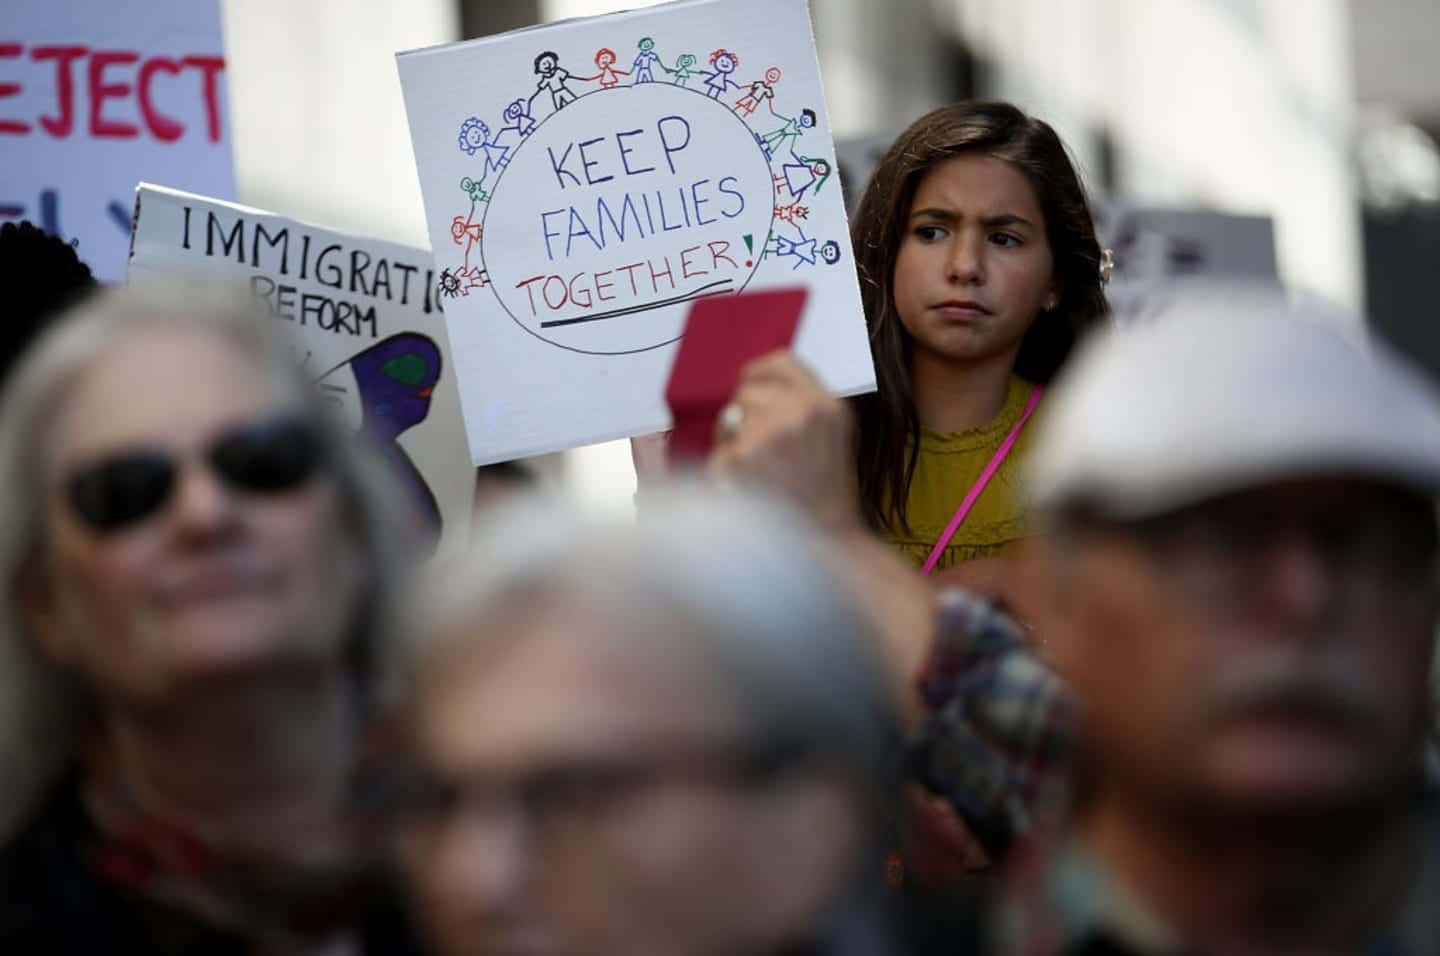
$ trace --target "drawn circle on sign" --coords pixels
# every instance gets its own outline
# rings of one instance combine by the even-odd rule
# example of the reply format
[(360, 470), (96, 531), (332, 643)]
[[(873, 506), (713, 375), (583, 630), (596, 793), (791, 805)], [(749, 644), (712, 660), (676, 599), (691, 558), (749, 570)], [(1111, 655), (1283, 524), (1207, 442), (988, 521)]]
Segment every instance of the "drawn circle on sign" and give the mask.
[(514, 151), (493, 187), (482, 224), (480, 252), (492, 291), (502, 309), (525, 331), (561, 349), (590, 354), (631, 354), (661, 347), (680, 339), (690, 300), (743, 291), (762, 260), (749, 254), (743, 236), (763, 243), (770, 233), (774, 214), (774, 179), (760, 140), (740, 116), (701, 91), (656, 81), (597, 90), (579, 97), (540, 122)]

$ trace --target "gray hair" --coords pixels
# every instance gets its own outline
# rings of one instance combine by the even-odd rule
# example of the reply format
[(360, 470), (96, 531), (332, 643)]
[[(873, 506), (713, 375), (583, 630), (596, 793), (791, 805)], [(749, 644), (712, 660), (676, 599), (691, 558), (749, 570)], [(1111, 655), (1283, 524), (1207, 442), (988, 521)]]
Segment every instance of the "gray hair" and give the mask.
[(212, 284), (157, 283), (103, 292), (63, 317), (32, 346), (15, 369), (0, 399), (0, 612), (0, 840), (13, 831), (69, 762), (73, 762), (89, 699), (80, 682), (45, 659), (23, 633), (17, 600), (20, 576), (36, 562), (44, 541), (41, 450), (51, 411), (72, 383), (121, 339), (139, 329), (202, 331), (219, 337), (265, 370), (276, 390), (318, 424), (369, 574), (365, 608), (356, 608), (355, 627), (346, 649), (347, 663), (367, 687), (391, 637), (403, 562), (399, 534), (383, 503), (398, 500), (379, 464), (334, 420), (299, 366), (292, 343), (236, 289)]
[(665, 638), (696, 654), (746, 720), (744, 744), (778, 749), (778, 757), (828, 761), (853, 772), (867, 794), (883, 800), (893, 779), (900, 732), (891, 687), (867, 618), (826, 564), (821, 535), (781, 505), (747, 495), (685, 485), (647, 493), (638, 521), (584, 514), (575, 506), (537, 498), (506, 505), (478, 530), (469, 555), (423, 591), (416, 625), (408, 628), (387, 687), (387, 701), (397, 708), (411, 703), (419, 671), (458, 642), (511, 640), (499, 627), (485, 628), (485, 615), (525, 601), (572, 597), (601, 618), (612, 634), (666, 612), (679, 616), (685, 625)]

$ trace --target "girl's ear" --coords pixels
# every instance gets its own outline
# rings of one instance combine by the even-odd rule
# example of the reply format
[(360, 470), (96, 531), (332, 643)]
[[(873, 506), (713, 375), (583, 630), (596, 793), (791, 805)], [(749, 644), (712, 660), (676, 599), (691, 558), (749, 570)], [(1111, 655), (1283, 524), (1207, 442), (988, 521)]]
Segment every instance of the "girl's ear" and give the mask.
[(1062, 276), (1056, 271), (1052, 277), (1049, 292), (1044, 301), (1043, 307), (1044, 311), (1053, 311), (1059, 304), (1063, 297), (1064, 285)]

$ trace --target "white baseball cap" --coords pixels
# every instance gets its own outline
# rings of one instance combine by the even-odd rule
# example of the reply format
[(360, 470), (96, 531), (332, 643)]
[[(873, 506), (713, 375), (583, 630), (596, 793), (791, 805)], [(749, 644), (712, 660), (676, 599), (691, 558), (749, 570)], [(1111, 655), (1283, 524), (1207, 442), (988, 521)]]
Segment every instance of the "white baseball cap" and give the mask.
[(1382, 344), (1367, 339), (1358, 319), (1337, 318), (1332, 309), (1268, 298), (1197, 294), (1143, 323), (1103, 332), (1081, 349), (1043, 405), (1025, 488), (1032, 507), (1042, 513), (1081, 503), (1119, 520), (1160, 514), (1216, 496), (1285, 479), (1335, 475), (1371, 477), (1431, 494), (1440, 489), (1440, 397), (1423, 375)]

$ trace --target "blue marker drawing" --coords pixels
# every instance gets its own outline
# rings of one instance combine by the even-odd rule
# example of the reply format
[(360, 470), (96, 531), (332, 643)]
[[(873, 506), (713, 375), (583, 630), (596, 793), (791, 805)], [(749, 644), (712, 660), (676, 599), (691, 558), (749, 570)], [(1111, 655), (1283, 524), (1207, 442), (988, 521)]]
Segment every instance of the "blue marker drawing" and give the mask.
[(709, 61), (713, 71), (704, 75), (704, 80), (708, 96), (713, 99), (719, 99), (728, 89), (741, 89), (740, 85), (733, 80), (732, 75), (739, 63), (738, 56), (722, 48), (712, 52)]
[[(487, 198), (483, 185), (492, 172), (500, 172), (508, 165), (510, 148), (491, 139), (489, 126), (477, 116), (471, 116), (464, 121), (459, 131), (458, 140), (460, 149), (468, 155), (473, 156), (478, 152), (483, 154), (483, 167), (478, 183), (471, 181), (482, 197)], [(462, 188), (471, 191), (462, 179)]]
[(507, 123), (496, 137), (497, 141), (508, 132), (512, 132), (522, 139), (528, 135), (537, 124), (530, 114), (528, 100), (517, 98), (505, 108), (503, 116)]
[(777, 177), (777, 189), (783, 188), (788, 192), (792, 202), (798, 202), (808, 190), (816, 194), (832, 174), (831, 164), (823, 158), (800, 157), (800, 162), (785, 163), (782, 167), (782, 173)]
[(803, 264), (814, 265), (817, 260), (818, 252), (818, 244), (816, 239), (805, 237), (803, 231), (797, 229), (802, 239), (798, 242), (778, 233), (772, 237), (767, 253), (779, 257), (793, 257), (796, 261), (792, 267), (792, 271)]
[(637, 45), (639, 51), (632, 65), (632, 70), (635, 76), (634, 83), (638, 84), (654, 82), (653, 69), (657, 64), (664, 70), (664, 65), (659, 56), (654, 51), (654, 40), (649, 37), (643, 37)]

